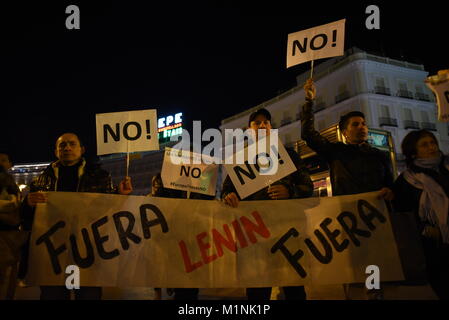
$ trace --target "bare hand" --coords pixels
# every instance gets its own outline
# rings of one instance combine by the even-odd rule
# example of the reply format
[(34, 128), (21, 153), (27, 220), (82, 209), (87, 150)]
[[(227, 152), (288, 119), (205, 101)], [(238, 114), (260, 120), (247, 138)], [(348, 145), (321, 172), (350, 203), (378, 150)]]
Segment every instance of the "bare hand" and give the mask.
[(316, 96), (316, 89), (312, 79), (308, 79), (305, 84), (304, 87), (305, 95), (307, 100), (314, 100)]
[(33, 193), (29, 193), (27, 197), (27, 202), (29, 206), (34, 207), (35, 207), (37, 203), (46, 203), (48, 199), (47, 193), (43, 192), (31, 192)]
[(275, 200), (282, 199), (287, 199), (290, 197), (289, 190), (283, 185), (274, 185), (268, 188), (268, 194), (270, 198)]
[(7, 199), (0, 199), (0, 213), (9, 213), (17, 209), (19, 206), (20, 205), (19, 200), (15, 195), (8, 194)]
[(131, 177), (126, 176), (124, 180), (120, 182), (119, 187), (119, 194), (124, 195), (129, 195), (133, 190), (131, 181)]
[(394, 195), (393, 191), (389, 188), (383, 187), (380, 191), (377, 198), (379, 199), (383, 199), (382, 198), (388, 201), (392, 201), (394, 199)]
[(423, 236), (424, 236), (433, 240), (437, 241), (439, 240), (441, 236), (440, 231), (438, 227), (426, 226), (425, 225), (423, 232)]
[(225, 203), (226, 204), (234, 208), (237, 208), (240, 200), (239, 199), (237, 195), (233, 192), (225, 196), (225, 198), (223, 199)]

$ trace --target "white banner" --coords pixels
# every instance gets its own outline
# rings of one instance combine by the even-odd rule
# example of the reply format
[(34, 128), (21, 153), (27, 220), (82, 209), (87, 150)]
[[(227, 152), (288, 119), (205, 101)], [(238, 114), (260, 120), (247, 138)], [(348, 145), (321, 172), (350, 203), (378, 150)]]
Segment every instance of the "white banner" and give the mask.
[(449, 70), (447, 70), (446, 73), (442, 73), (438, 75), (434, 76), (428, 78), (426, 82), (427, 86), (433, 91), (437, 99), (438, 113), (438, 120), (444, 122), (449, 122)]
[[(270, 185), (280, 179), (296, 171), (296, 167), (282, 143), (279, 139), (275, 139), (276, 144), (267, 137), (254, 144), (248, 146), (244, 149), (238, 151), (230, 158), (225, 159), (225, 168), (241, 199), (243, 199), (252, 194)], [(266, 144), (266, 140), (270, 140), (270, 145)], [(242, 158), (245, 162), (241, 164), (243, 161), (237, 161)], [(252, 147), (257, 147), (257, 149), (251, 150)]]
[(301, 31), (289, 34), (288, 36), (287, 51), (287, 68), (299, 64), (309, 61), (324, 58), (336, 56), (340, 56), (344, 54), (345, 24), (345, 19), (341, 20), (324, 25)]
[[(179, 190), (194, 192), (208, 195), (215, 196), (216, 192), (216, 187), (218, 175), (218, 165), (212, 163), (212, 158), (208, 157), (211, 161), (208, 161), (212, 164), (206, 164), (202, 162), (202, 159), (207, 156), (201, 154), (193, 153), (170, 148), (165, 148), (164, 158), (161, 175), (164, 187)], [(178, 158), (178, 161), (171, 161), (175, 158)]]
[(403, 276), (395, 240), (384, 202), (377, 199), (378, 192), (347, 196), (288, 200), (242, 201), (237, 208), (231, 208), (216, 200), (193, 200), (83, 193), (49, 192), (47, 204), (38, 204), (31, 236), (29, 266), (26, 282), (30, 285), (65, 285), (67, 265), (80, 266), (80, 286), (122, 287), (216, 288), (259, 287), (336, 284), (366, 281), (366, 266), (374, 265), (379, 268), (381, 281), (403, 280)]
[(117, 153), (137, 152), (142, 151), (159, 150), (159, 146), (157, 130), (157, 119), (156, 110), (153, 109), (149, 110), (145, 110), (110, 113), (96, 114), (97, 146), (97, 155)]

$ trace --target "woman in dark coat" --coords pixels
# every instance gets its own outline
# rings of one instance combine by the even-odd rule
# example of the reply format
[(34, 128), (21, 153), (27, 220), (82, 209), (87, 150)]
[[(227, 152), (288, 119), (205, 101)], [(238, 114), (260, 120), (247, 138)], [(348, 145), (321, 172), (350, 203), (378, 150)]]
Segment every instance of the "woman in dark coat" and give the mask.
[(404, 139), (402, 143), (402, 151), (406, 158), (407, 168), (395, 181), (393, 189), (395, 196), (394, 205), (396, 211), (409, 211), (414, 213), (421, 236), (426, 262), (427, 275), (430, 284), (437, 296), (441, 299), (449, 299), (449, 227), (448, 223), (449, 203), (449, 157), (442, 154), (435, 136), (427, 130), (411, 131)]

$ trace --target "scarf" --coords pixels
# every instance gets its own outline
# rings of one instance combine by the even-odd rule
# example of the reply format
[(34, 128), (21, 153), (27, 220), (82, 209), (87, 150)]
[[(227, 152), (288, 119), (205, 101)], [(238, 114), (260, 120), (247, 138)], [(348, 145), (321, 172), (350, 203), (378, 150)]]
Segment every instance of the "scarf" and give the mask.
[(422, 168), (434, 170), (434, 171), (439, 172), (439, 167), (441, 163), (443, 156), (443, 155), (438, 156), (440, 157), (425, 159), (415, 159), (413, 163), (417, 166)]
[[(433, 226), (438, 226), (444, 243), (449, 243), (449, 227), (448, 222), (449, 204), (449, 200), (444, 190), (433, 178), (422, 172), (415, 172), (410, 169), (404, 170), (404, 177), (406, 181), (416, 188), (422, 190), (421, 196), (419, 202), (419, 215), (422, 221), (428, 222)], [(431, 159), (415, 159), (414, 164), (420, 167), (434, 170), (436, 171), (443, 157), (438, 157)], [(445, 156), (443, 160), (445, 167), (449, 169), (449, 157)]]

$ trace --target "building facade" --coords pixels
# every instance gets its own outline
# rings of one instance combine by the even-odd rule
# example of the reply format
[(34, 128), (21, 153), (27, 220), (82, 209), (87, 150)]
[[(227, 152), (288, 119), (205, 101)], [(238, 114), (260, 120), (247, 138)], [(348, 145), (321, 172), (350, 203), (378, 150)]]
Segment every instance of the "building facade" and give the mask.
[[(447, 124), (437, 121), (437, 108), (433, 94), (427, 87), (424, 82), (428, 74), (422, 65), (387, 58), (374, 55), (355, 48), (346, 51), (344, 56), (330, 59), (316, 66), (314, 70), (314, 80), (317, 91), (315, 106), (315, 126), (317, 130), (323, 130), (338, 123), (340, 116), (352, 110), (357, 110), (364, 113), (369, 127), (375, 129), (381, 129), (389, 131), (392, 135), (397, 162), (397, 167), (400, 172), (404, 169), (404, 158), (400, 149), (400, 145), (405, 135), (412, 130), (419, 129), (426, 129), (432, 131), (439, 141), (440, 147), (444, 153), (449, 153), (449, 128)], [(263, 107), (271, 112), (273, 128), (279, 128), (279, 137), (285, 146), (293, 146), (300, 138), (300, 122), (299, 115), (301, 107), (305, 100), (303, 86), (305, 82), (310, 76), (309, 71), (297, 76), (297, 86), (272, 99), (222, 121), (221, 130), (245, 127), (251, 112)]]
[(34, 178), (40, 175), (48, 166), (51, 162), (41, 162), (39, 163), (34, 163), (22, 164), (14, 165), (9, 171), (13, 176), (15, 180), (21, 191), (25, 193), (28, 191), (30, 185)]
[[(143, 153), (130, 154), (129, 168), (128, 174), (132, 179), (133, 190), (132, 195), (148, 195), (151, 191), (152, 177), (161, 172), (164, 152), (163, 150), (156, 150), (158, 151), (142, 152)], [(126, 175), (126, 162), (127, 164), (126, 154), (117, 154), (101, 157), (102, 168), (109, 172), (111, 175), (114, 185), (118, 185), (123, 180)]]

